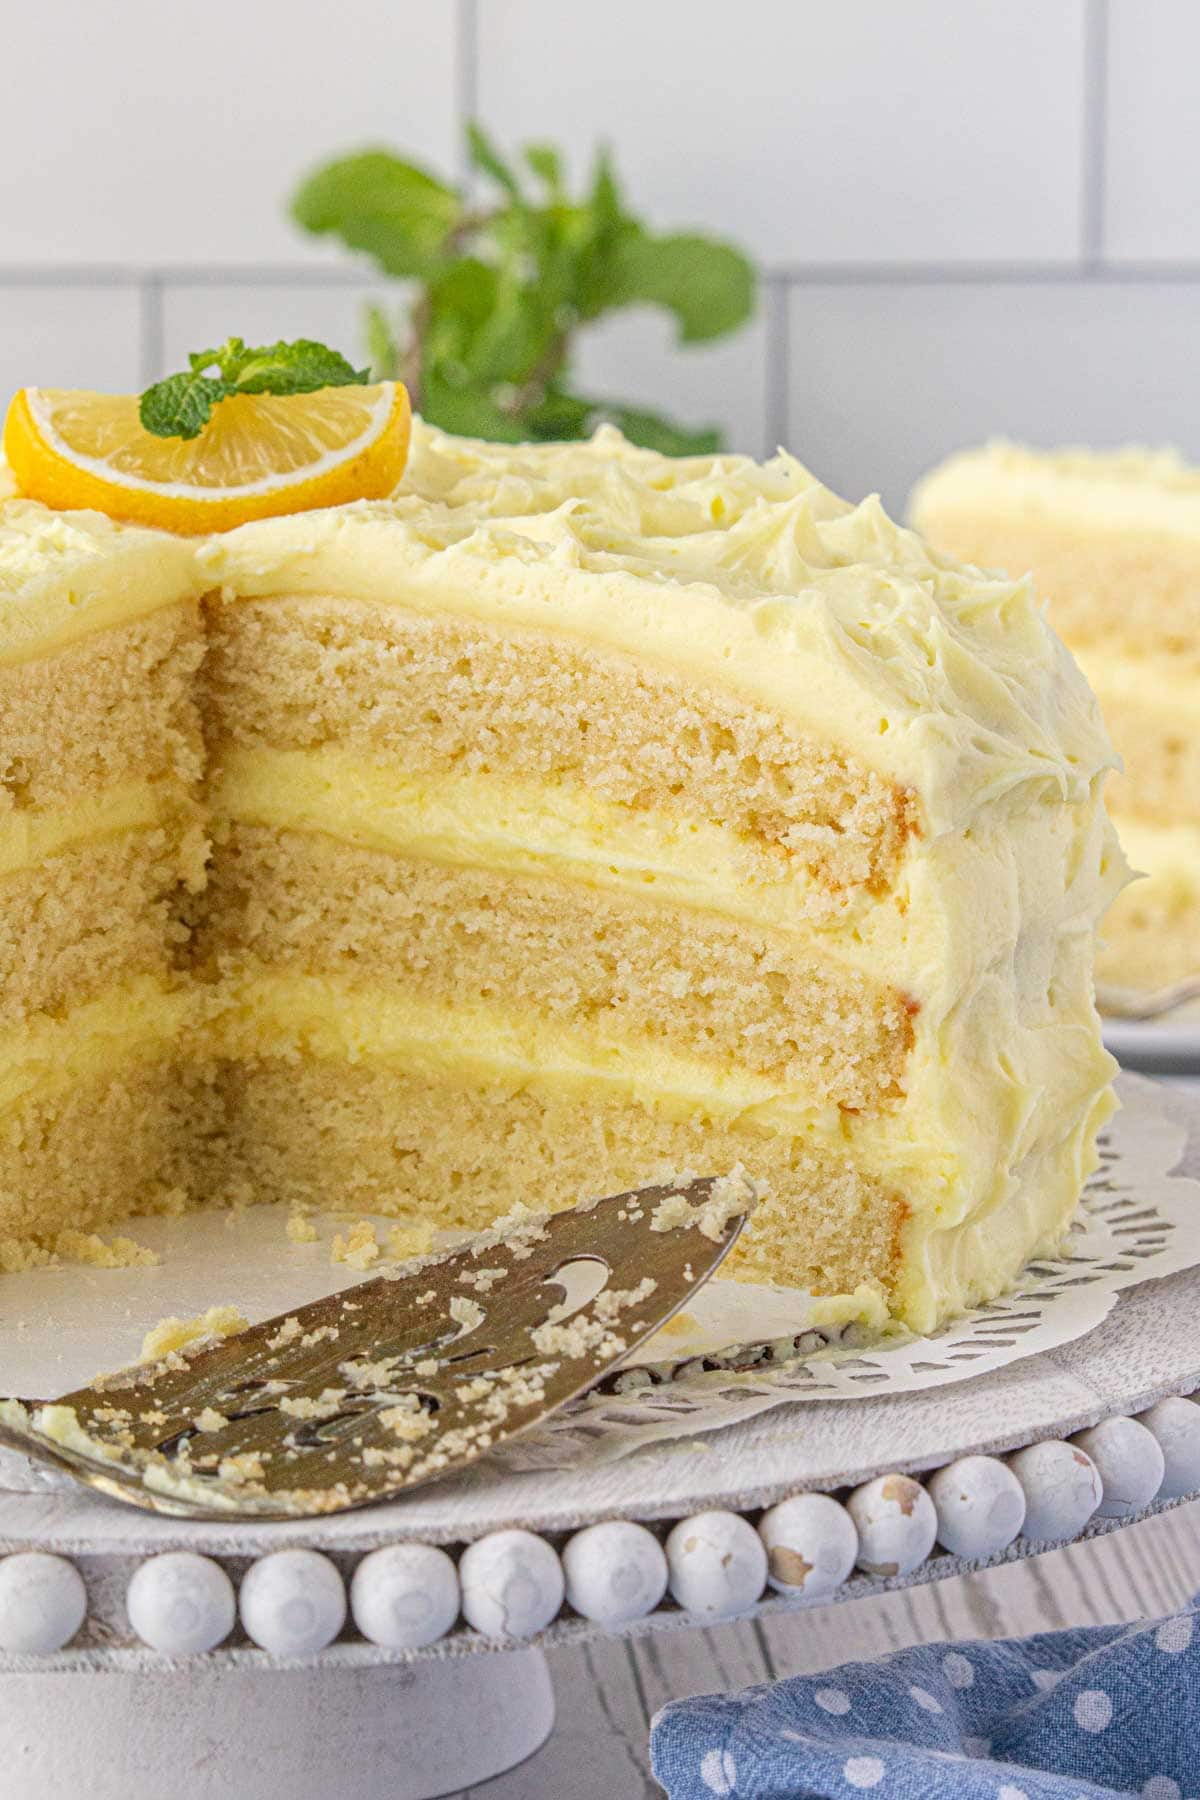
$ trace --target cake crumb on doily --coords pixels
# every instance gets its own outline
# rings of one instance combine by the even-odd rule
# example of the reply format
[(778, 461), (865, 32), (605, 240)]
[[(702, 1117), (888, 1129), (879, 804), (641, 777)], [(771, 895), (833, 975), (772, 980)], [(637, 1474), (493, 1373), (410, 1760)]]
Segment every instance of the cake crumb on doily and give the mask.
[(161, 1260), (157, 1252), (127, 1236), (105, 1239), (97, 1234), (68, 1229), (55, 1234), (47, 1243), (10, 1239), (0, 1240), (0, 1272), (11, 1274), (22, 1273), (36, 1268), (56, 1266), (61, 1260), (104, 1269), (116, 1269), (157, 1266)]
[(300, 1206), (294, 1206), (288, 1216), (285, 1229), (289, 1241), (295, 1244), (304, 1244), (316, 1241), (318, 1237), (318, 1230), (308, 1215)]
[(154, 1362), (179, 1351), (205, 1337), (228, 1338), (248, 1329), (249, 1322), (237, 1307), (230, 1305), (218, 1305), (210, 1308), (204, 1313), (187, 1320), (174, 1316), (163, 1318), (145, 1334), (138, 1360), (143, 1364)]
[(331, 1261), (364, 1271), (380, 1258), (381, 1250), (374, 1224), (368, 1219), (359, 1219), (346, 1234), (339, 1233), (334, 1237), (331, 1249)]

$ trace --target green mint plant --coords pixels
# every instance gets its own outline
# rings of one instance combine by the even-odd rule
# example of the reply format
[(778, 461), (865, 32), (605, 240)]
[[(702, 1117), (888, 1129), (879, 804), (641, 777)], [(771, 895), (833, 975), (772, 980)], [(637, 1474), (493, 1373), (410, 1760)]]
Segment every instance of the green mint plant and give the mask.
[(570, 439), (586, 436), (604, 419), (616, 423), (634, 442), (674, 454), (700, 453), (721, 447), (716, 429), (690, 430), (637, 405), (579, 393), (571, 377), (572, 350), (581, 329), (619, 308), (648, 303), (672, 313), (684, 345), (713, 340), (740, 327), (754, 309), (755, 278), (751, 263), (733, 246), (696, 233), (657, 234), (627, 208), (607, 152), (600, 151), (584, 194), (570, 196), (559, 151), (547, 144), (530, 144), (510, 163), (475, 123), (468, 129), (469, 162), (493, 195), (485, 204), (384, 149), (367, 150), (328, 162), (305, 179), (291, 201), (292, 216), (309, 232), (336, 236), (351, 250), (367, 254), (385, 274), (415, 283), (415, 297), (395, 321), (379, 306), (368, 309), (367, 349), (375, 379), (402, 378), (425, 420), (449, 431), (503, 441)]
[(356, 369), (339, 353), (313, 340), (302, 339), (249, 348), (240, 337), (230, 337), (222, 346), (189, 355), (189, 370), (174, 374), (149, 387), (140, 397), (139, 414), (142, 427), (157, 436), (195, 439), (208, 422), (216, 404), (234, 394), (302, 394), (326, 387), (368, 383), (370, 369)]

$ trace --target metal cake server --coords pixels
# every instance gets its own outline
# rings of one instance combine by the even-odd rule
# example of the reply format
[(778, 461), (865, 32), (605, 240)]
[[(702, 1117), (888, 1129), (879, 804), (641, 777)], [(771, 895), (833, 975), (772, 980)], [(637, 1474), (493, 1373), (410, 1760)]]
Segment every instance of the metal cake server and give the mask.
[(370, 1280), (219, 1341), (207, 1340), (150, 1364), (108, 1375), (55, 1401), (0, 1399), (0, 1442), (120, 1500), (163, 1514), (210, 1518), (291, 1518), (332, 1513), (368, 1504), (457, 1471), (586, 1391), (673, 1315), (715, 1271), (733, 1245), (755, 1197), (751, 1183), (739, 1173), (642, 1188), (549, 1216), (524, 1213), (452, 1252)]

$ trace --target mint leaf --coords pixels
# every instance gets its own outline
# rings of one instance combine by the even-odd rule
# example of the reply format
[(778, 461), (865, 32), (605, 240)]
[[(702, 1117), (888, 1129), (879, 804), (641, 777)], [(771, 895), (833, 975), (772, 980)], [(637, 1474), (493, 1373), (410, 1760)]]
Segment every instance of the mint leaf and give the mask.
[(521, 442), (527, 435), (522, 421), (503, 409), (489, 390), (473, 385), (459, 385), (444, 379), (439, 372), (433, 372), (426, 379), (424, 401), (427, 415), (436, 421), (441, 429), (457, 434), (505, 442)]
[(490, 176), (510, 197), (515, 203), (522, 204), (522, 196), (517, 176), (511, 166), (505, 162), (481, 126), (472, 120), (467, 127), (467, 142), (472, 165)]
[(141, 396), (139, 407), (140, 422), (145, 430), (157, 436), (195, 439), (208, 422), (214, 405), (224, 398), (227, 390), (223, 380), (210, 378), (193, 370), (171, 376), (150, 387)]
[(598, 410), (595, 402), (573, 394), (562, 388), (551, 386), (538, 404), (525, 415), (524, 423), (531, 437), (541, 441), (563, 441), (574, 440), (589, 434), (597, 417)]
[(539, 143), (525, 146), (524, 157), (529, 169), (542, 180), (554, 198), (561, 198), (563, 191), (563, 167), (560, 155), (552, 145)]
[(597, 154), (588, 204), (600, 231), (611, 229), (621, 223), (624, 217), (624, 209), (612, 159), (607, 147), (602, 147)]
[(373, 378), (379, 381), (397, 379), (400, 367), (400, 348), (391, 324), (382, 307), (374, 303), (366, 305), (364, 317), (365, 340)]
[(239, 338), (230, 338), (220, 347), (189, 354), (188, 360), (191, 371), (196, 374), (202, 374), (215, 365), (222, 379), (224, 379), (223, 360), (231, 355), (235, 360), (244, 352), (244, 341)]
[(351, 249), (368, 253), (386, 273), (399, 277), (425, 277), (439, 266), (448, 238), (462, 215), (463, 203), (458, 192), (418, 167), (382, 150), (367, 150), (335, 160), (314, 172), (300, 185), (291, 202), (292, 217), (312, 234), (335, 234)]
[(221, 347), (189, 355), (190, 370), (169, 376), (143, 392), (138, 413), (144, 429), (158, 436), (194, 439), (209, 421), (214, 406), (233, 394), (301, 394), (332, 386), (361, 385), (369, 381), (369, 369), (356, 369), (339, 353), (313, 340), (280, 341), (269, 346), (248, 347), (240, 337), (230, 337)]
[(731, 246), (692, 234), (656, 237), (641, 231), (626, 238), (621, 245), (614, 286), (625, 304), (644, 302), (661, 306), (675, 314), (682, 342), (700, 342), (725, 334), (746, 321), (754, 307), (754, 271), (745, 257)]
[[(308, 231), (333, 233), (352, 249), (368, 252), (385, 272), (417, 282), (394, 326), (378, 307), (366, 315), (370, 360), (378, 375), (401, 374), (425, 419), (446, 429), (500, 439), (583, 437), (606, 415), (617, 421), (635, 441), (679, 453), (707, 452), (717, 442), (714, 431), (678, 426), (641, 407), (595, 400), (574, 393), (570, 363), (580, 329), (622, 307), (649, 303), (671, 312), (685, 344), (713, 339), (743, 323), (753, 310), (754, 274), (734, 247), (690, 233), (657, 236), (630, 210), (608, 152), (602, 146), (579, 194), (567, 192), (565, 160), (555, 145), (534, 141), (510, 156), (500, 150), (480, 123), (466, 128), (472, 182), (460, 192), (382, 148), (345, 156), (310, 174), (292, 200), (294, 216)], [(197, 373), (218, 374), (235, 388), (255, 379), (247, 362), (260, 354), (231, 341)]]
[(721, 433), (715, 428), (690, 428), (678, 425), (650, 411), (618, 404), (602, 403), (595, 408), (590, 422), (592, 430), (601, 422), (612, 422), (635, 444), (672, 456), (713, 454), (721, 448)]
[(324, 387), (366, 384), (370, 378), (369, 368), (356, 369), (339, 353), (313, 340), (300, 339), (244, 351), (235, 367), (223, 366), (226, 379), (238, 393), (296, 394), (316, 391)]

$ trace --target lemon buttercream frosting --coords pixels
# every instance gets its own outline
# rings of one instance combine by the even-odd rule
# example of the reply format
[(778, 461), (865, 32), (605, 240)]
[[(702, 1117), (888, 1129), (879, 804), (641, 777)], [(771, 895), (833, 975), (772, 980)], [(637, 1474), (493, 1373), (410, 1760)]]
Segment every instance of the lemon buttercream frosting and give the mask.
[(1109, 799), (1115, 823), (1138, 880), (1122, 895), (1106, 921), (1099, 970), (1121, 1005), (1132, 991), (1160, 990), (1200, 973), (1200, 627), (1200, 472), (1171, 450), (1039, 451), (998, 443), (953, 457), (923, 480), (913, 497), (913, 521), (947, 552), (1018, 573), (1030, 569), (1050, 604), (1050, 619), (1073, 649), (1097, 696), (1125, 764)]

